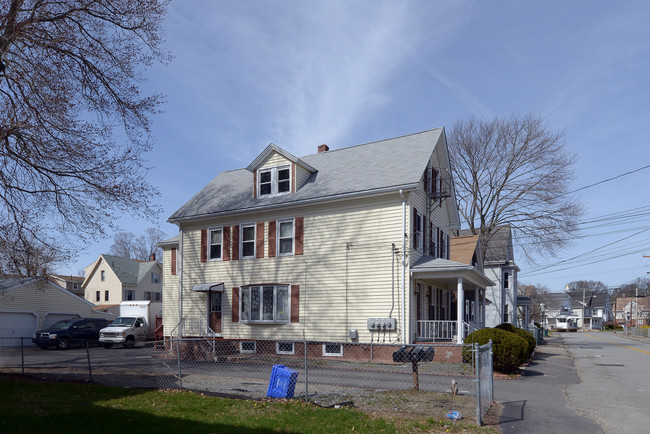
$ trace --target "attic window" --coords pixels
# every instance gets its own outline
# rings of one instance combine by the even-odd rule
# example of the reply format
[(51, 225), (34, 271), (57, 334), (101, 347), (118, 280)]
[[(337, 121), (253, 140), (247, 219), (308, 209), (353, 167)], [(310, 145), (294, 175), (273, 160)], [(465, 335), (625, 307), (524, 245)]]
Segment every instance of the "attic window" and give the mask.
[(258, 197), (265, 196), (270, 196), (289, 193), (291, 190), (291, 169), (289, 165), (285, 167), (277, 167), (266, 169), (262, 169), (258, 171)]

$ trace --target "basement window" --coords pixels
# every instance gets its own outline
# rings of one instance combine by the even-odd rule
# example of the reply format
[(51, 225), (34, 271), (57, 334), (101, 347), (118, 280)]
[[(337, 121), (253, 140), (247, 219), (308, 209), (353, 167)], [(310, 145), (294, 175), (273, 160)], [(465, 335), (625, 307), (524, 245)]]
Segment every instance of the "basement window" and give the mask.
[(343, 355), (343, 349), (342, 344), (338, 343), (326, 343), (324, 344), (323, 345), (323, 356), (327, 356), (342, 357)]

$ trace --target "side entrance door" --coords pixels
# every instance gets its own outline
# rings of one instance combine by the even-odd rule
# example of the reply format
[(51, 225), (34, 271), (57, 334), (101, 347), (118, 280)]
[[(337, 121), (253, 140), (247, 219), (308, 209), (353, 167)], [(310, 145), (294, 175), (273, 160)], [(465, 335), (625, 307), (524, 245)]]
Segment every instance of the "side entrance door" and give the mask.
[(220, 334), (222, 333), (222, 292), (209, 291), (209, 326), (211, 330), (215, 333)]

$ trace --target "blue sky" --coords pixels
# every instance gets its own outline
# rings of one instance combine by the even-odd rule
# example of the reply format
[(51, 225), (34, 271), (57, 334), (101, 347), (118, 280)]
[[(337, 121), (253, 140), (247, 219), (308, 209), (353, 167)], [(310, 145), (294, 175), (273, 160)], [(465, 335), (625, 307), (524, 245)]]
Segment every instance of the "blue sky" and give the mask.
[[(151, 182), (160, 189), (163, 212), (155, 222), (135, 221), (126, 216), (120, 223), (123, 229), (139, 235), (148, 227), (157, 226), (171, 236), (178, 230), (165, 220), (219, 172), (247, 166), (271, 141), (299, 156), (314, 153), (320, 143), (335, 149), (440, 127), (451, 128), (455, 120), (475, 115), (489, 117), (531, 112), (545, 117), (550, 128), (565, 131), (567, 149), (578, 156), (572, 188), (577, 189), (650, 165), (650, 3), (646, 1), (321, 1), (191, 1), (172, 1), (165, 25), (167, 45), (176, 58), (167, 66), (155, 66), (147, 71), (143, 91), (166, 94), (164, 112), (155, 118), (153, 131), (157, 138), (156, 150), (147, 156)], [(553, 258), (539, 258), (538, 264), (528, 264), (519, 256), (520, 282), (544, 285), (557, 292), (571, 280), (600, 280), (613, 287), (650, 273), (650, 235), (650, 169), (645, 169), (577, 192), (587, 209), (584, 230), (572, 248)], [(75, 274), (111, 247), (112, 239), (99, 239), (80, 253), (78, 260), (60, 271)], [(636, 216), (621, 218), (630, 209)]]

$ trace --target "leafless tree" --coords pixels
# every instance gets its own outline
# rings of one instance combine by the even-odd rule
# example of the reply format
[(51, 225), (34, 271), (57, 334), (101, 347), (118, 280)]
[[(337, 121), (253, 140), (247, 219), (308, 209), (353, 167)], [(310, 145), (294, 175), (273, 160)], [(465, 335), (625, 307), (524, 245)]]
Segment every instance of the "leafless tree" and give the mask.
[(69, 259), (69, 251), (55, 240), (42, 241), (34, 237), (30, 232), (22, 230), (22, 228), (13, 225), (0, 228), (0, 269), (4, 275), (16, 277), (30, 277), (43, 276), (52, 272), (56, 266), (65, 262)]
[(167, 0), (0, 0), (0, 188), (0, 226), (33, 221), (33, 226), (24, 227), (39, 239), (44, 231), (56, 230), (79, 237), (97, 236), (113, 226), (117, 214), (125, 212), (138, 217), (152, 217), (158, 209), (151, 201), (158, 191), (147, 182), (143, 154), (151, 149), (150, 117), (159, 110), (161, 95), (142, 95), (138, 87), (145, 69), (157, 61), (165, 63), (170, 56), (162, 51), (161, 24), (167, 5)]
[(576, 157), (565, 150), (564, 133), (550, 129), (540, 116), (529, 115), (514, 115), (507, 119), (497, 117), (487, 120), (474, 117), (456, 122), (449, 134), (449, 147), (455, 185), (462, 220), (474, 233), (481, 235), (484, 253), (493, 232), (501, 225), (510, 225), (515, 243), (529, 260), (534, 261), (533, 254), (555, 254), (570, 243), (578, 232), (578, 219), (583, 213), (583, 207), (569, 193), (569, 183), (573, 177), (573, 165)]
[(599, 281), (583, 280), (578, 281), (573, 281), (568, 283), (569, 289), (571, 291), (584, 291), (588, 295), (592, 294), (596, 292), (608, 292), (608, 287), (603, 282)]
[(158, 228), (148, 228), (143, 235), (136, 237), (133, 233), (120, 231), (115, 234), (114, 238), (114, 242), (110, 249), (109, 253), (112, 255), (127, 258), (149, 261), (153, 253), (158, 260), (162, 260), (162, 249), (158, 248), (158, 243), (166, 238), (166, 234)]

